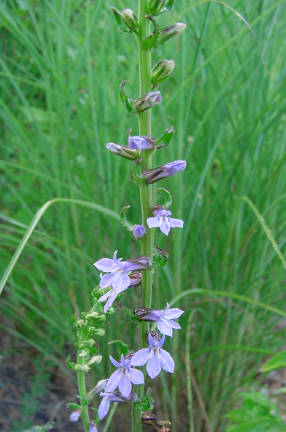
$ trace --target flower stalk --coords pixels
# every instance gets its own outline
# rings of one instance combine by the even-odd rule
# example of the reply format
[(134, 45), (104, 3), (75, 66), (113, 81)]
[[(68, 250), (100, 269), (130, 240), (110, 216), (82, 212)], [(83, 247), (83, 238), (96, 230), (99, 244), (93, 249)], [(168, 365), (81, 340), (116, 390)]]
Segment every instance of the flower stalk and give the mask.
[[(77, 379), (79, 392), (81, 409), (81, 417), (84, 429), (84, 432), (89, 432), (89, 424), (90, 424), (88, 408), (88, 397), (86, 387), (85, 376), (85, 372), (82, 370), (77, 370)], [(78, 354), (77, 361), (79, 365), (83, 364), (82, 358)]]
[[(151, 51), (143, 48), (143, 41), (147, 38), (150, 31), (150, 22), (146, 17), (148, 9), (148, 0), (138, 0), (138, 11), (139, 27), (138, 44), (139, 66), (139, 97), (142, 97), (151, 90), (152, 85), (151, 80), (152, 69), (151, 58)], [(151, 216), (152, 202), (152, 185), (140, 184), (140, 199), (141, 207), (142, 225), (146, 225), (147, 218)], [(142, 274), (142, 303), (147, 307), (151, 307), (153, 275), (151, 268)], [(151, 114), (152, 110), (148, 110), (138, 114), (138, 127), (140, 136), (152, 136), (151, 129)], [(152, 230), (148, 229), (146, 235), (142, 238), (141, 245), (141, 254), (148, 257), (152, 260), (153, 252), (154, 235)], [(142, 427), (141, 410), (135, 405), (133, 405), (132, 428), (133, 432), (142, 432)], [(142, 159), (140, 166), (142, 175), (144, 171), (152, 168), (152, 151), (143, 152)], [(145, 346), (145, 340), (149, 327), (148, 321), (141, 326), (141, 346)], [(144, 393), (144, 385), (139, 387), (139, 397), (142, 397)]]

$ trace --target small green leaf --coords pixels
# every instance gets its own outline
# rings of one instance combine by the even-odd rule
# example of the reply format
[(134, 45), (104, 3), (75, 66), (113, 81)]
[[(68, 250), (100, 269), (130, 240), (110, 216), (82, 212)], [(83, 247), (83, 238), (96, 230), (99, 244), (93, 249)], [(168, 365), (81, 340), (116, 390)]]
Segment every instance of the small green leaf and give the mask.
[(132, 102), (133, 100), (129, 98), (128, 97), (124, 89), (125, 86), (127, 82), (127, 80), (126, 80), (122, 82), (120, 86), (120, 97), (121, 101), (125, 104), (126, 107), (129, 112), (134, 113), (136, 112), (132, 104)]
[(128, 345), (120, 340), (113, 340), (108, 343), (109, 344), (115, 344), (119, 346), (120, 351), (121, 355), (122, 353), (125, 357), (129, 351)]
[(260, 371), (263, 372), (270, 372), (281, 368), (286, 367), (286, 351), (282, 351), (284, 352), (281, 352), (276, 355), (271, 359), (264, 365), (261, 367)]
[(68, 403), (67, 406), (68, 408), (74, 411), (79, 410), (81, 410), (81, 406), (79, 404), (75, 403)]
[(161, 187), (161, 188), (156, 189), (156, 193), (159, 192), (161, 192), (164, 196), (166, 199), (165, 203), (162, 204), (162, 205), (165, 209), (169, 208), (172, 204), (172, 196), (169, 190), (166, 189)]

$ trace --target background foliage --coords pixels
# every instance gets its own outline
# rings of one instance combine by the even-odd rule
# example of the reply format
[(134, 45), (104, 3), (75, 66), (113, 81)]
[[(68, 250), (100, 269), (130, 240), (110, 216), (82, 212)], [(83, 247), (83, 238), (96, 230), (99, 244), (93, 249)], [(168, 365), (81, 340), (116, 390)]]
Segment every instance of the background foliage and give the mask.
[[(163, 58), (174, 58), (177, 66), (174, 76), (161, 86), (165, 108), (154, 107), (153, 135), (158, 137), (164, 129), (172, 125), (178, 130), (169, 149), (156, 153), (156, 164), (174, 159), (187, 159), (187, 174), (168, 180), (174, 199), (173, 216), (185, 219), (185, 229), (167, 239), (156, 238), (157, 244), (166, 248), (172, 253), (167, 267), (157, 273), (154, 291), (154, 307), (161, 307), (177, 295), (182, 297), (175, 303), (186, 311), (182, 323), (184, 329), (169, 349), (177, 351), (177, 368), (170, 393), (166, 375), (158, 392), (158, 410), (167, 418), (178, 413), (180, 430), (191, 430), (185, 406), (191, 416), (192, 407), (188, 397), (192, 376), (197, 386), (194, 399), (195, 431), (212, 430), (225, 430), (225, 415), (233, 406), (237, 392), (253, 383), (262, 360), (282, 346), (285, 330), (276, 324), (282, 315), (254, 303), (259, 302), (279, 308), (285, 300), (285, 271), (255, 214), (243, 197), (247, 196), (263, 216), (282, 252), (285, 248), (286, 133), (285, 124), (286, 93), (285, 86), (285, 2), (273, 0), (190, 1), (177, 1), (174, 12), (162, 19), (162, 23), (187, 22), (187, 30), (181, 38), (166, 45), (154, 54), (153, 63)], [(137, 62), (135, 42), (130, 35), (119, 33), (108, 6), (136, 8), (136, 1), (42, 0), (2, 0), (0, 7), (0, 103), (1, 273), (6, 270), (12, 255), (36, 212), (46, 201), (56, 198), (87, 201), (101, 205), (118, 213), (124, 205), (131, 204), (130, 217), (134, 223), (140, 223), (137, 186), (130, 183), (126, 162), (105, 151), (105, 142), (125, 143), (129, 127), (137, 134), (136, 117), (126, 112), (119, 100), (119, 85), (127, 78), (129, 95), (137, 96)], [(90, 292), (98, 282), (98, 274), (92, 266), (94, 261), (119, 249), (119, 256), (128, 257), (140, 252), (138, 247), (121, 228), (119, 223), (102, 212), (71, 202), (56, 202), (43, 214), (12, 273), (1, 300), (6, 332), (36, 349), (66, 371), (65, 360), (67, 353), (73, 351), (72, 314), (88, 307)], [(106, 340), (122, 338), (132, 347), (136, 345), (135, 327), (122, 310), (122, 320), (117, 313), (106, 326), (107, 337), (99, 342), (106, 360), (109, 352), (116, 354), (116, 347), (107, 345)], [(122, 297), (122, 304), (131, 308), (137, 304), (138, 289), (134, 289), (133, 299)], [(107, 361), (96, 369), (96, 380), (109, 373)], [(206, 420), (197, 392), (202, 400), (208, 416)]]

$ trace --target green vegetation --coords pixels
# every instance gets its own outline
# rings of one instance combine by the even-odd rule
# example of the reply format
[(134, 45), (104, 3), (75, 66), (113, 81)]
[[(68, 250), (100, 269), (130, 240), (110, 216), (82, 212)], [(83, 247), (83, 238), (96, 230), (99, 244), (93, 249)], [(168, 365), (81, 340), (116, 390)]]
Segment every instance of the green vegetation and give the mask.
[[(177, 384), (177, 408), (172, 403), (167, 376), (162, 378), (162, 394), (156, 394), (163, 419), (169, 419), (172, 411), (178, 411), (180, 431), (192, 431), (192, 414), (196, 431), (225, 431), (227, 426), (226, 414), (233, 408), (241, 389), (252, 387), (262, 364), (285, 343), (285, 329), (276, 325), (285, 315), (285, 292), (286, 192), (286, 89), (285, 84), (286, 12), (284, 0), (262, 0), (196, 1), (178, 0), (169, 20), (186, 22), (187, 30), (180, 38), (165, 45), (153, 55), (153, 64), (163, 58), (174, 58), (178, 66), (172, 78), (160, 86), (165, 104), (153, 109), (153, 136), (158, 137), (172, 123), (177, 133), (163, 156), (158, 151), (153, 159), (159, 164), (167, 159), (185, 159), (189, 162), (185, 175), (167, 180), (173, 195), (173, 214), (185, 220), (185, 228), (164, 240), (166, 249), (172, 248), (170, 263), (156, 275), (153, 307), (162, 307), (161, 299), (177, 298), (175, 304), (186, 311), (180, 322), (184, 330), (172, 341), (178, 356), (176, 373), (173, 378)], [(137, 97), (137, 61), (133, 37), (127, 34), (120, 35), (108, 6), (136, 8), (137, 1), (107, 0), (88, 1), (70, 0), (1, 0), (0, 5), (0, 150), (1, 230), (0, 273), (9, 277), (1, 296), (1, 306), (5, 319), (5, 332), (35, 348), (69, 374), (65, 359), (74, 349), (73, 315), (88, 309), (92, 290), (98, 283), (98, 272), (91, 266), (99, 257), (112, 255), (115, 243), (122, 257), (141, 253), (135, 242), (126, 241), (128, 234), (122, 230), (117, 219), (123, 206), (130, 205), (128, 216), (135, 223), (140, 223), (139, 207), (136, 185), (130, 186), (127, 162), (105, 150), (106, 140), (125, 144), (130, 124), (134, 134), (138, 133), (136, 116), (127, 112), (119, 97), (120, 83), (128, 77), (128, 95)], [(123, 307), (121, 324), (117, 315), (116, 325), (106, 325), (106, 340), (128, 338), (133, 345), (136, 327)], [(100, 350), (104, 359), (117, 352), (116, 346), (100, 341)], [(96, 368), (95, 381), (108, 376), (110, 365), (103, 362)], [(26, 237), (17, 260), (8, 264), (26, 232), (32, 236)], [(133, 299), (122, 296), (124, 307), (133, 308), (137, 292), (135, 288)], [(32, 227), (28, 228), (40, 207)]]

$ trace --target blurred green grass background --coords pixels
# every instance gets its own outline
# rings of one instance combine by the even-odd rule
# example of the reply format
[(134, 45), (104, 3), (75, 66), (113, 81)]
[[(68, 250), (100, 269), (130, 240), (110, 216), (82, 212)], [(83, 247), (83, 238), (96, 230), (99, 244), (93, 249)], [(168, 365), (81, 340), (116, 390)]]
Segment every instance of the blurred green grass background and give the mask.
[[(179, 430), (190, 431), (191, 404), (188, 395), (191, 383), (189, 361), (213, 431), (223, 431), (226, 423), (225, 415), (233, 406), (237, 392), (252, 383), (266, 354), (279, 350), (285, 340), (285, 331), (277, 328), (279, 314), (238, 299), (238, 295), (282, 309), (285, 304), (285, 272), (277, 254), (250, 206), (240, 197), (247, 196), (263, 216), (282, 252), (285, 248), (286, 134), (286, 92), (285, 85), (286, 13), (284, 1), (267, 0), (193, 1), (178, 0), (172, 13), (162, 18), (161, 23), (187, 22), (187, 29), (183, 36), (154, 51), (153, 62), (166, 58), (177, 61), (174, 76), (160, 87), (164, 103), (153, 109), (153, 135), (158, 137), (166, 127), (174, 126), (177, 132), (171, 146), (155, 154), (155, 165), (175, 159), (187, 159), (188, 168), (185, 174), (164, 181), (159, 185), (170, 188), (174, 197), (173, 216), (185, 219), (184, 231), (176, 230), (166, 240), (156, 233), (156, 245), (169, 249), (170, 260), (167, 266), (156, 274), (153, 307), (160, 308), (176, 296), (183, 295), (175, 304), (187, 311), (181, 321), (183, 329), (169, 345), (177, 354), (176, 374), (173, 378), (173, 394), (169, 392), (169, 377), (162, 377), (162, 386), (155, 387), (158, 409), (168, 418), (177, 414)], [(62, 198), (96, 203), (118, 213), (124, 205), (131, 204), (130, 217), (134, 223), (140, 223), (138, 189), (130, 180), (130, 163), (105, 151), (106, 142), (126, 143), (129, 128), (137, 135), (137, 118), (125, 110), (119, 99), (119, 85), (128, 78), (128, 93), (137, 96), (138, 70), (136, 44), (132, 36), (119, 32), (108, 6), (136, 8), (136, 1), (22, 0), (2, 0), (0, 6), (0, 128), (1, 248), (0, 252), (1, 274), (5, 272), (13, 254), (37, 210), (48, 200)], [(32, 346), (66, 370), (65, 359), (68, 352), (72, 352), (74, 336), (71, 319), (76, 309), (85, 310), (88, 306), (90, 293), (100, 278), (91, 263), (104, 256), (111, 256), (116, 248), (124, 258), (140, 253), (138, 246), (116, 221), (105, 214), (73, 202), (56, 202), (44, 213), (18, 261), (2, 295), (1, 303), (4, 331)], [(116, 355), (116, 349), (107, 345), (109, 339), (121, 339), (136, 347), (136, 325), (126, 322), (126, 315), (114, 314), (107, 327), (107, 337), (99, 342), (105, 361), (97, 368), (96, 379), (104, 378), (110, 370), (108, 354)], [(208, 431), (203, 412), (194, 393), (193, 402), (195, 431)], [(140, 290), (134, 288), (132, 296), (121, 297), (127, 307), (138, 306)], [(183, 296), (184, 292), (196, 288), (207, 290)]]

